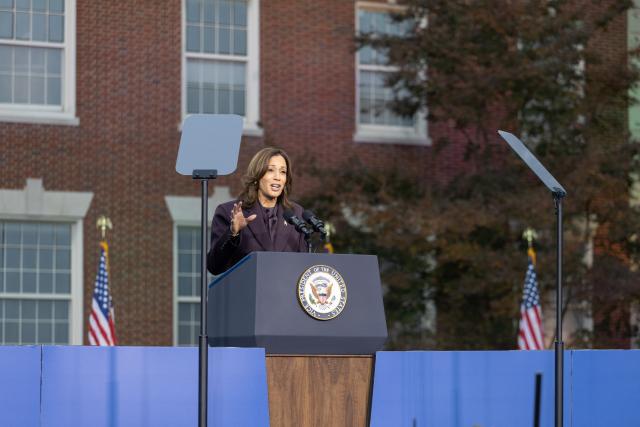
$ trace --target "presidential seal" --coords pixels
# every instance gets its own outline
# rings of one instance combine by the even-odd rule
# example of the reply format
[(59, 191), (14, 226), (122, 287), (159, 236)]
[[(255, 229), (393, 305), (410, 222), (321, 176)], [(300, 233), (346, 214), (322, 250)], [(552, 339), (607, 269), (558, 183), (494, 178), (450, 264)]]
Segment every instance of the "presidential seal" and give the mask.
[(332, 267), (324, 265), (316, 265), (307, 269), (300, 277), (297, 288), (298, 298), (303, 309), (312, 317), (319, 320), (329, 320), (334, 318), (342, 312), (346, 304), (347, 296), (347, 292), (346, 285), (341, 275)]

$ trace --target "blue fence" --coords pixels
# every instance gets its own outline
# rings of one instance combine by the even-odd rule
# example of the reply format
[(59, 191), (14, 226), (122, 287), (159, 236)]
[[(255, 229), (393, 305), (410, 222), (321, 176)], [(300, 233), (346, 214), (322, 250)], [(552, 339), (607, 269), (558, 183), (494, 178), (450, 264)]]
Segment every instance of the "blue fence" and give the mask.
[[(0, 347), (0, 426), (155, 426), (186, 426), (197, 425), (197, 407), (198, 359), (197, 348), (129, 347), (104, 348), (95, 347)], [(265, 356), (264, 349), (237, 349), (217, 348), (209, 350), (209, 385), (208, 406), (210, 426), (269, 426)]]
[[(22, 347), (0, 347), (0, 426), (181, 426), (197, 424), (197, 348), (137, 347), (118, 347), (114, 348), (26, 346)], [(535, 373), (542, 373), (541, 426), (553, 426), (553, 351), (507, 352), (379, 352), (376, 357), (371, 427), (413, 427), (434, 426), (494, 427), (533, 426)], [(625, 427), (640, 426), (640, 410), (635, 409), (640, 399), (640, 351), (567, 351), (565, 355), (565, 426), (584, 427), (608, 426)], [(263, 349), (211, 348), (209, 354), (209, 426), (268, 426), (269, 422), (265, 354)]]
[[(496, 427), (533, 426), (534, 408), (535, 374), (539, 371), (543, 376), (541, 395), (541, 426), (552, 426), (554, 418), (554, 360), (552, 351), (508, 351), (504, 352), (378, 352), (376, 360), (371, 422), (372, 427), (402, 426), (413, 427), (435, 426)], [(565, 352), (564, 399), (564, 425), (577, 427), (640, 426), (640, 411), (636, 408), (640, 399), (640, 351), (569, 351)]]

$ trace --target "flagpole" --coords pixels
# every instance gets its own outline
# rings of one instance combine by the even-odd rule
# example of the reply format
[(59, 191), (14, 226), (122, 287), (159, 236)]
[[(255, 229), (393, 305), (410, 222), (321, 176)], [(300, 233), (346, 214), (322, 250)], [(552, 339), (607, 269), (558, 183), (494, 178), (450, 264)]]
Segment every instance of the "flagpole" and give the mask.
[(555, 425), (559, 427), (563, 426), (563, 368), (564, 344), (562, 338), (562, 306), (563, 302), (562, 295), (562, 270), (563, 236), (563, 223), (562, 200), (566, 193), (561, 191), (557, 191), (553, 193), (556, 208), (557, 226), (557, 265), (556, 288), (556, 336), (554, 348), (555, 354)]

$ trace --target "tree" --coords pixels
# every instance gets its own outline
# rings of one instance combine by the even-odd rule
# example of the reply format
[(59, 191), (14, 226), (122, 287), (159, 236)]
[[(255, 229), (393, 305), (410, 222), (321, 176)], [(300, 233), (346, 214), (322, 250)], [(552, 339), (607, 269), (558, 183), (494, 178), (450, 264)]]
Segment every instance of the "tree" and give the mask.
[[(393, 17), (411, 29), (404, 35), (361, 34), (356, 43), (385, 52), (396, 69), (386, 83), (395, 90), (394, 110), (409, 116), (427, 111), (431, 128), (442, 122), (450, 124), (465, 141), (467, 167), (442, 182), (418, 183), (396, 171), (380, 175), (360, 171), (337, 174), (340, 183), (349, 182), (353, 188), (339, 195), (331, 188), (318, 207), (336, 222), (343, 249), (379, 254), (387, 291), (385, 303), (394, 339), (392, 346), (400, 347), (422, 345), (443, 348), (514, 348), (526, 258), (521, 232), (529, 224), (538, 230), (538, 273), (543, 292), (555, 288), (555, 220), (551, 197), (497, 138), (496, 130), (501, 127), (519, 134), (568, 191), (565, 207), (564, 311), (571, 305), (590, 303), (596, 319), (596, 337), (584, 333), (569, 342), (575, 346), (606, 345), (599, 337), (620, 330), (623, 339), (617, 346), (629, 341), (629, 330), (610, 326), (629, 312), (628, 303), (639, 298), (635, 267), (638, 256), (639, 211), (629, 203), (632, 172), (637, 170), (635, 145), (630, 142), (626, 126), (626, 110), (632, 101), (628, 94), (639, 75), (627, 60), (638, 53), (606, 49), (602, 39), (625, 17), (631, 1), (597, 2), (470, 0), (406, 0), (406, 14)], [(438, 315), (435, 337), (424, 333), (425, 302), (435, 301)], [(433, 156), (453, 141), (434, 135)], [(344, 208), (348, 206), (350, 215), (359, 221), (346, 221)], [(543, 300), (548, 307), (554, 300)]]

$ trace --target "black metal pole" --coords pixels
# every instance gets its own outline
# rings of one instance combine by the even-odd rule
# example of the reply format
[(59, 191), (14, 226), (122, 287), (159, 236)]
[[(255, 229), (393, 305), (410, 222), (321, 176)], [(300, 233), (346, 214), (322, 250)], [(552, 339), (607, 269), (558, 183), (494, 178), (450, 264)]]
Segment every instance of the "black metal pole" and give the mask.
[(541, 391), (542, 373), (539, 372), (535, 374), (535, 386), (534, 409), (534, 427), (540, 427), (540, 411), (541, 395)]
[(554, 197), (556, 207), (557, 225), (557, 272), (556, 295), (556, 328), (555, 351), (555, 427), (563, 427), (563, 367), (564, 345), (562, 338), (562, 307), (563, 303), (562, 290), (562, 263), (563, 239), (562, 198), (566, 195), (562, 192), (555, 192)]
[(207, 325), (207, 272), (206, 263), (208, 248), (207, 223), (208, 217), (208, 179), (201, 179), (202, 198), (201, 223), (201, 289), (200, 316), (199, 355), (199, 427), (207, 427), (208, 374), (208, 348)]

